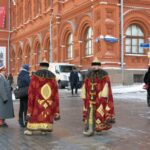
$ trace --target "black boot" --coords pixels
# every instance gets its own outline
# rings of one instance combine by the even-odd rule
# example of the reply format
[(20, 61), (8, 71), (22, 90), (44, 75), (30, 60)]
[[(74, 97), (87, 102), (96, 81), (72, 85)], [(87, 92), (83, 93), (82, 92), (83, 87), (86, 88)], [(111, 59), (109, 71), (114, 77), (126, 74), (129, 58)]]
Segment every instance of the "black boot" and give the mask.
[(19, 118), (19, 122), (18, 120), (20, 127), (25, 127), (25, 125), (22, 118)]

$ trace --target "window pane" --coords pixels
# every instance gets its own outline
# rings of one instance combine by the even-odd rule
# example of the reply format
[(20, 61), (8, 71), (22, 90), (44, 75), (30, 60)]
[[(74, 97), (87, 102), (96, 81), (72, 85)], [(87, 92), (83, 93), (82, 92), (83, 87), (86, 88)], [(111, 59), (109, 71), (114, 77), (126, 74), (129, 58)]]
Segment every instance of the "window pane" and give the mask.
[(92, 53), (92, 47), (90, 47), (89, 51), (89, 55), (93, 54)]
[(126, 53), (131, 53), (131, 46), (126, 46)]
[(72, 58), (73, 56), (73, 34), (72, 33), (68, 35), (67, 44), (67, 58)]
[(139, 39), (139, 45), (142, 43), (144, 43), (144, 39)]
[(137, 53), (137, 46), (132, 46), (132, 53)]
[(139, 53), (144, 54), (144, 49), (142, 47), (141, 49), (139, 45)]
[(139, 39), (139, 53), (144, 53), (144, 49), (142, 48), (140, 48), (140, 44), (143, 43), (144, 43), (144, 39)]
[(131, 27), (128, 27), (127, 32), (126, 30), (126, 35), (129, 35), (130, 37), (131, 33)]
[(89, 48), (93, 47), (92, 46), (92, 41), (90, 39), (89, 44)]
[(134, 45), (138, 45), (138, 43), (137, 39), (132, 39), (132, 43), (133, 47)]
[(126, 45), (131, 45), (131, 39), (130, 38), (126, 38)]
[(137, 36), (138, 34), (137, 26), (136, 25), (132, 25), (132, 36)]
[(138, 36), (144, 36), (144, 34), (140, 28), (138, 28)]
[(85, 40), (85, 54), (88, 55), (92, 54), (92, 40), (93, 32), (91, 27), (89, 27), (86, 32), (85, 35), (86, 35)]
[(86, 46), (87, 49), (89, 47), (89, 43), (87, 41)]
[(90, 26), (89, 31), (89, 38), (92, 38), (92, 34), (93, 36), (92, 32), (92, 28)]

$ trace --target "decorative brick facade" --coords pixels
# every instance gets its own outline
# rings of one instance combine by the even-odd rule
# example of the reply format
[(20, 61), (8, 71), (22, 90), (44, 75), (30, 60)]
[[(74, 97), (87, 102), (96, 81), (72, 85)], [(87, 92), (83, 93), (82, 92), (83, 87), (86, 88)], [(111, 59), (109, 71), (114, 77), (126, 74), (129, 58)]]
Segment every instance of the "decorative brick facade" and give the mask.
[[(110, 73), (111, 79), (113, 83), (134, 83), (134, 75), (143, 75), (148, 65), (148, 59), (147, 55), (148, 49), (145, 49), (143, 54), (126, 54), (124, 45), (124, 72), (121, 69), (121, 46), (120, 41), (121, 37), (120, 24), (121, 20), (120, 5), (120, 0), (54, 0), (52, 5), (49, 0), (17, 0), (15, 5), (11, 4), (11, 30), (10, 53), (10, 71), (16, 76), (20, 68), (21, 64), (26, 63), (30, 64), (32, 72), (37, 69), (40, 60), (45, 57), (49, 60), (50, 48), (50, 17), (51, 11), (50, 4), (53, 8), (52, 28), (53, 58), (53, 62), (66, 62), (75, 64), (80, 67), (81, 70), (88, 69), (94, 57), (98, 57), (102, 63), (102, 68), (106, 69)], [(149, 18), (150, 14), (150, 0), (124, 0), (124, 34), (131, 23), (132, 24), (138, 24), (144, 33), (144, 42), (147, 43), (150, 36), (150, 22)], [(85, 33), (88, 27), (92, 27), (93, 33), (93, 51), (91, 55), (85, 56)], [(67, 37), (71, 32), (73, 35), (73, 57), (70, 59), (67, 58)], [(96, 42), (96, 39), (101, 35), (110, 35), (118, 38), (120, 42), (113, 43), (106, 42), (102, 39)], [(0, 39), (0, 43), (2, 40), (4, 45), (8, 46), (3, 39)], [(1, 36), (5, 36), (6, 32), (1, 32)], [(121, 80), (123, 73), (123, 80)], [(5, 4), (4, 0), (2, 4)]]

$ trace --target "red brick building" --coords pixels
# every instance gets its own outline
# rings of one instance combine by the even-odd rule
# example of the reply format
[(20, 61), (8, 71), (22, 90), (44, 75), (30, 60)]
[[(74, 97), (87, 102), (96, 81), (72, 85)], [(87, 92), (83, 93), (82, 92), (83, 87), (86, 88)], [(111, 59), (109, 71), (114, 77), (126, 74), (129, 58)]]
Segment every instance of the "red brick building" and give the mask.
[[(10, 43), (10, 58), (7, 62), (7, 66), (10, 65), (10, 71), (16, 76), (20, 68), (21, 64), (26, 63), (30, 64), (32, 71), (37, 69), (40, 60), (45, 57), (50, 61), (50, 16), (52, 16), (52, 45), (53, 49), (52, 54), (53, 62), (66, 62), (76, 64), (82, 70), (89, 68), (92, 61), (95, 56), (99, 58), (102, 63), (102, 67), (108, 71), (111, 77), (112, 83), (127, 83), (125, 84), (136, 82), (142, 80), (144, 74), (148, 66), (149, 62), (147, 52), (148, 54), (148, 48), (144, 49), (140, 47), (140, 43), (149, 43), (148, 39), (150, 36), (150, 0), (124, 0), (123, 4), (121, 4), (121, 0), (53, 0), (53, 3), (49, 0), (16, 0), (16, 5), (11, 0), (11, 7), (9, 11), (8, 4), (6, 4), (5, 0), (1, 0), (0, 5), (6, 6), (8, 15), (10, 10), (11, 29), (8, 33), (8, 21), (6, 25), (6, 31), (0, 30), (0, 44), (6, 45), (8, 47), (7, 41), (2, 38), (8, 39), (9, 32), (11, 36)], [(107, 35), (118, 38), (118, 42), (112, 43), (106, 40)], [(121, 23), (123, 23), (123, 30), (121, 30)], [(121, 37), (123, 40), (123, 44), (121, 47)], [(123, 13), (121, 13), (121, 6), (123, 7)], [(7, 53), (7, 60), (9, 55)]]

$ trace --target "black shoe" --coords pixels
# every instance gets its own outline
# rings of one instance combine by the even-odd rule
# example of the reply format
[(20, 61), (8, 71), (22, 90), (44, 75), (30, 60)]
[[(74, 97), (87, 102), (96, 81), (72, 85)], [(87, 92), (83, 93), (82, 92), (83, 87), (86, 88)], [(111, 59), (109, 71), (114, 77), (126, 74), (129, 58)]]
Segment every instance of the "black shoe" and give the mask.
[(26, 127), (24, 123), (23, 122), (19, 120), (18, 122), (19, 122), (20, 127), (22, 127), (22, 128)]
[(20, 125), (20, 127), (25, 128), (27, 126), (25, 125), (23, 123), (18, 125)]
[(20, 127), (25, 128), (27, 126), (25, 125), (20, 125)]

